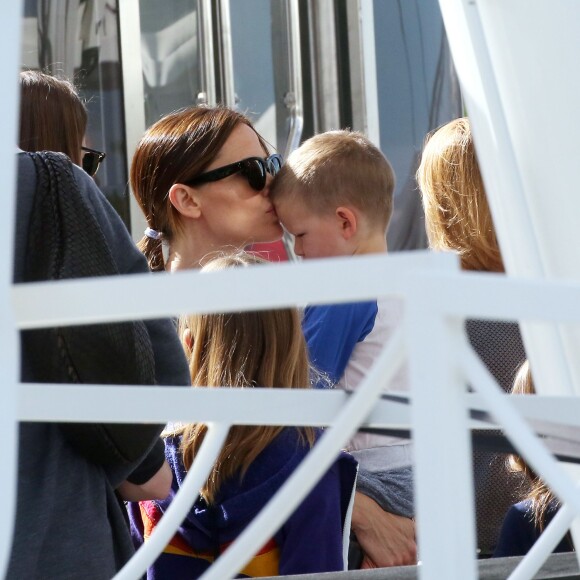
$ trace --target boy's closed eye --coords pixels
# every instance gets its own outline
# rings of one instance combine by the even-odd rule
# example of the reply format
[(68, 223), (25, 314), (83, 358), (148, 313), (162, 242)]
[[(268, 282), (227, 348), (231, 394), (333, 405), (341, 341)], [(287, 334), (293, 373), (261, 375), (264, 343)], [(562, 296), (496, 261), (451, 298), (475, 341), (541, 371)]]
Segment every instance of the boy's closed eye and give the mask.
[(283, 230), (288, 234), (294, 237), (294, 238), (298, 238), (304, 236), (305, 234), (304, 232), (298, 233), (291, 232), (289, 228), (283, 224), (282, 223)]

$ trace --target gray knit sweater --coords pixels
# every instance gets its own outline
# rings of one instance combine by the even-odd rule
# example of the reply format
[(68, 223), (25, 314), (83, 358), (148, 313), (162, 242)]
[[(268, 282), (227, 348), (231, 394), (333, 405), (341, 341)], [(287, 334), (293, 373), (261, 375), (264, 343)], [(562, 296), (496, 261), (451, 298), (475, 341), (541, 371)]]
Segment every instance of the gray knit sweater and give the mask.
[[(89, 459), (71, 445), (58, 424), (23, 423), (20, 427), (18, 468), (18, 496), (13, 543), (7, 578), (16, 579), (57, 579), (90, 578), (95, 580), (111, 578), (134, 551), (122, 509), (114, 494), (114, 488), (120, 480), (128, 477), (148, 453), (163, 453), (163, 448), (152, 451), (158, 438), (152, 435), (150, 430), (136, 425), (127, 429), (127, 438), (145, 437), (143, 457), (131, 463), (110, 461), (106, 466)], [(112, 256), (120, 274), (148, 272), (146, 261), (133, 243), (123, 223), (88, 175), (74, 165), (73, 174), (81, 191), (70, 195), (80, 195), (96, 218), (109, 244)], [(174, 327), (169, 320), (148, 321), (145, 325), (152, 343), (155, 368), (155, 382), (164, 385), (189, 385), (189, 372)], [(23, 281), (25, 254), (28, 238), (28, 227), (37, 185), (34, 163), (28, 155), (20, 153), (18, 157), (18, 185), (15, 242), (14, 282)], [(23, 367), (22, 372), (25, 378), (29, 370)]]

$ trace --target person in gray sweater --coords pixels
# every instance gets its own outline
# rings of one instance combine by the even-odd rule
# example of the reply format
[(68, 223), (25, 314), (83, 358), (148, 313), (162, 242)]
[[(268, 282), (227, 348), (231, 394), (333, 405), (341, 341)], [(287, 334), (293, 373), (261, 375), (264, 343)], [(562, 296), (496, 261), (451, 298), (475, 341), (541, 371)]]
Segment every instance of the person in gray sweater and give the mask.
[[(98, 580), (111, 578), (134, 553), (123, 507), (114, 491), (126, 481), (138, 487), (152, 479), (164, 465), (164, 451), (159, 436), (162, 427), (149, 425), (66, 425), (54, 423), (21, 423), (19, 433), (17, 502), (12, 548), (7, 575), (11, 579), (68, 579), (83, 577)], [(61, 154), (19, 152), (14, 267), (14, 283), (88, 276), (144, 273), (149, 271), (146, 260), (133, 243), (124, 224), (90, 177)], [(187, 365), (172, 320), (152, 320), (143, 322), (107, 324), (21, 332), (21, 381), (28, 382), (81, 383), (190, 385)]]

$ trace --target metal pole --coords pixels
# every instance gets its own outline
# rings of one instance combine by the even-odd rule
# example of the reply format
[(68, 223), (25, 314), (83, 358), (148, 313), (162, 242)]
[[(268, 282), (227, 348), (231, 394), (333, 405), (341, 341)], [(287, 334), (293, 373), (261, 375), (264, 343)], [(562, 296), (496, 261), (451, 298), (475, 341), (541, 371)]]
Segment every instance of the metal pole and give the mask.
[[(123, 87), (123, 104), (125, 123), (125, 135), (127, 168), (130, 168), (133, 155), (140, 139), (146, 129), (145, 106), (145, 100), (141, 46), (140, 3), (136, 1), (126, 1), (121, 0), (118, 4), (119, 16), (119, 30)], [(130, 195), (130, 223), (132, 236), (135, 242), (140, 240), (147, 225), (145, 218), (133, 195)]]
[(290, 153), (299, 146), (303, 129), (303, 96), (300, 31), (300, 21), (299, 4), (298, 0), (286, 0), (287, 2), (289, 55), (290, 61), (290, 74), (289, 91), (285, 96), (285, 103), (290, 112), (290, 128), (284, 155), (287, 158)]
[(213, 106), (217, 104), (215, 69), (215, 56), (213, 26), (212, 4), (211, 0), (198, 0), (198, 15), (201, 58), (200, 60), (202, 84), (203, 90), (198, 97), (198, 104), (207, 104)]
[(232, 33), (230, 7), (230, 0), (220, 0), (218, 5), (219, 7), (219, 38), (221, 59), (221, 80), (222, 99), (223, 103), (234, 110), (236, 107), (236, 101), (232, 46)]
[(19, 116), (19, 87), (17, 79), (20, 57), (23, 1), (13, 0), (4, 4), (2, 14), (4, 29), (0, 39), (0, 78), (4, 84), (0, 97), (0, 106), (3, 113), (3, 129), (0, 133), (0, 190), (4, 195), (4, 210), (0, 218), (0, 245), (3, 255), (2, 262), (4, 266), (0, 280), (0, 365), (3, 375), (2, 403), (0, 407), (0, 439), (3, 445), (3, 463), (5, 471), (0, 483), (0, 490), (5, 512), (0, 522), (0, 576), (5, 576), (9, 559), (16, 508), (17, 462), (17, 397), (20, 368), (19, 336), (16, 327), (12, 304), (13, 263), (14, 257), (16, 158), (17, 133)]

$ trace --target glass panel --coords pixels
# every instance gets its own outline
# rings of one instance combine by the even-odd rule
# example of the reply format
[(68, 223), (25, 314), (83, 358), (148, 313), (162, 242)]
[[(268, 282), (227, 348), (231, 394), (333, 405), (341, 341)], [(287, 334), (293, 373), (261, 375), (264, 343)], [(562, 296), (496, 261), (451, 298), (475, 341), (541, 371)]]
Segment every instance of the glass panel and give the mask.
[(437, 0), (413, 0), (386, 2), (382, 0), (375, 0), (374, 5), (378, 94), (380, 106), (380, 125), (381, 147), (393, 165), (397, 178), (397, 187), (395, 195), (395, 210), (388, 234), (389, 250), (413, 249), (427, 246), (421, 202), (414, 177), (426, 132), (462, 114), (461, 98), (449, 51)]
[(173, 0), (169, 2), (161, 2), (157, 0), (140, 0), (141, 40), (144, 82), (146, 125), (150, 126), (164, 115), (177, 109), (195, 104), (201, 88), (199, 54), (197, 0)]
[[(272, 19), (271, 0), (240, 0), (236, 2), (230, 1), (234, 79), (234, 84), (238, 108), (250, 116), (258, 131), (270, 144), (277, 146), (276, 127), (275, 87), (272, 36), (275, 30)], [(278, 95), (279, 100), (283, 100), (283, 95)]]
[(74, 81), (87, 105), (89, 113), (89, 122), (86, 138), (87, 146), (108, 153), (95, 179), (101, 189), (122, 217), (128, 224), (128, 199), (125, 192), (127, 180), (121, 74), (119, 50), (117, 4), (114, 0), (25, 0), (24, 7), (22, 50), (23, 68), (40, 70), (68, 78)]
[[(258, 132), (275, 148), (282, 152), (286, 137), (282, 135), (279, 142), (277, 132), (277, 120), (276, 101), (283, 102), (285, 95), (276, 93), (284, 90), (284, 82), (275, 78), (274, 61), (280, 62), (280, 58), (274, 59), (274, 52), (285, 49), (280, 44), (274, 45), (273, 38), (287, 24), (283, 21), (284, 13), (281, 9), (274, 14), (271, 0), (239, 0), (229, 2), (231, 22), (234, 80), (237, 108), (248, 115), (253, 121)], [(287, 254), (282, 241), (270, 244), (255, 244), (252, 250), (273, 261), (287, 260)], [(282, 128), (287, 124), (285, 118), (281, 123)]]

